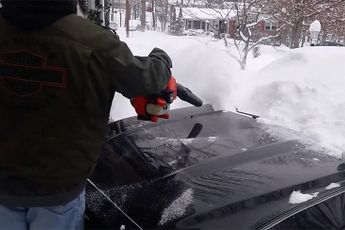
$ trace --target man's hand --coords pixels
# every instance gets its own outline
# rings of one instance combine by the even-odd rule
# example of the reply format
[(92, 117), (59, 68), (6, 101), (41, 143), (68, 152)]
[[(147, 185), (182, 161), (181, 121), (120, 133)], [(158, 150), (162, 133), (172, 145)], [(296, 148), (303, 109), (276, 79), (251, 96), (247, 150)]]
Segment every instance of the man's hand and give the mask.
[(163, 50), (158, 48), (155, 48), (150, 52), (149, 57), (152, 58), (156, 58), (164, 62), (169, 69), (172, 68), (172, 62), (170, 58), (167, 53)]

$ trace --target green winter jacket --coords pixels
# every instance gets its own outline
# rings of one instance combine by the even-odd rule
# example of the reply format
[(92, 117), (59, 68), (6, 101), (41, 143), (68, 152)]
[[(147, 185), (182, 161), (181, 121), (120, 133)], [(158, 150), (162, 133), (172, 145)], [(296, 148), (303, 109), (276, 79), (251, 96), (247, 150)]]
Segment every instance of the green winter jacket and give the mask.
[[(96, 164), (106, 127), (114, 92), (119, 92), (128, 98), (136, 96), (157, 93), (164, 88), (170, 78), (169, 57), (161, 50), (155, 48), (148, 57), (135, 57), (125, 43), (121, 42), (118, 36), (76, 15), (72, 14), (62, 18), (46, 28), (32, 32), (25, 31), (9, 25), (0, 17), (0, 179), (0, 204), (3, 186), (11, 187), (13, 183), (34, 185), (43, 188), (44, 194), (38, 193), (39, 195), (50, 197), (50, 192), (74, 190), (70, 188), (78, 187), (75, 191), (79, 192), (86, 179)], [(72, 198), (67, 196), (50, 202), (24, 202), (34, 198), (37, 194), (2, 194), (6, 195), (20, 196), (17, 203), (15, 197), (13, 204), (42, 205), (50, 205), (63, 202)]]

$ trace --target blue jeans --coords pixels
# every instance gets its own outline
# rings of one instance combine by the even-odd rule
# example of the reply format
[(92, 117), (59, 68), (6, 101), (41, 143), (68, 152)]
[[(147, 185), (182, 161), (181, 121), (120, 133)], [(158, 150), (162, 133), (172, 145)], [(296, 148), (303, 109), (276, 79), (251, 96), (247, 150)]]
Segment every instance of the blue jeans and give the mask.
[(0, 229), (13, 230), (24, 230), (28, 229), (37, 230), (80, 230), (84, 229), (85, 196), (85, 191), (83, 191), (78, 197), (71, 201), (65, 204), (56, 206), (46, 207), (34, 207), (30, 208), (20, 207), (11, 207), (0, 205)]

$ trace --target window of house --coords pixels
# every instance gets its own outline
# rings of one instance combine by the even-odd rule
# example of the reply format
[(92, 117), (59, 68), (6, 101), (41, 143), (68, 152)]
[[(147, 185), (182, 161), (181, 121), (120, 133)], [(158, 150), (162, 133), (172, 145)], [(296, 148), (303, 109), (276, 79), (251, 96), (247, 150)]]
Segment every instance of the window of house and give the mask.
[(205, 22), (201, 22), (201, 29), (205, 30), (206, 26), (205, 27)]
[(192, 22), (191, 21), (187, 21), (187, 29), (191, 29), (192, 27)]
[(193, 21), (193, 28), (196, 29), (200, 29), (201, 22), (199, 21)]
[(269, 22), (265, 22), (265, 30), (268, 31), (273, 31), (277, 30), (277, 26), (278, 27), (276, 23)]

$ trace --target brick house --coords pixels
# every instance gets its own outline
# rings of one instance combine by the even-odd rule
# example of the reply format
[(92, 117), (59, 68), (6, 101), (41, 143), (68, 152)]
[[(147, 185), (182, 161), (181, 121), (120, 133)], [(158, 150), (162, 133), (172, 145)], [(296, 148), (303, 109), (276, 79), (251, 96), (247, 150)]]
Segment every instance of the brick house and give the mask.
[[(182, 8), (182, 17), (185, 29), (188, 30), (192, 29), (195, 30), (202, 30), (206, 32), (212, 32), (217, 35), (224, 33), (229, 34), (231, 38), (235, 38), (237, 29), (236, 20), (236, 12), (232, 10), (222, 9), (200, 8), (186, 7)], [(254, 31), (258, 36), (258, 37), (265, 36), (275, 35), (279, 25), (277, 21), (265, 15), (261, 15), (259, 21), (256, 25)], [(177, 6), (175, 10), (176, 16), (179, 15), (180, 8)]]
[(202, 30), (206, 32), (212, 32), (216, 34), (223, 33), (227, 33), (227, 25), (231, 18), (235, 16), (234, 13), (228, 10), (221, 9), (201, 8), (194, 8), (190, 7), (178, 8), (178, 6), (175, 10), (177, 16), (182, 8), (182, 17), (185, 29), (188, 30), (192, 29), (197, 30)]

